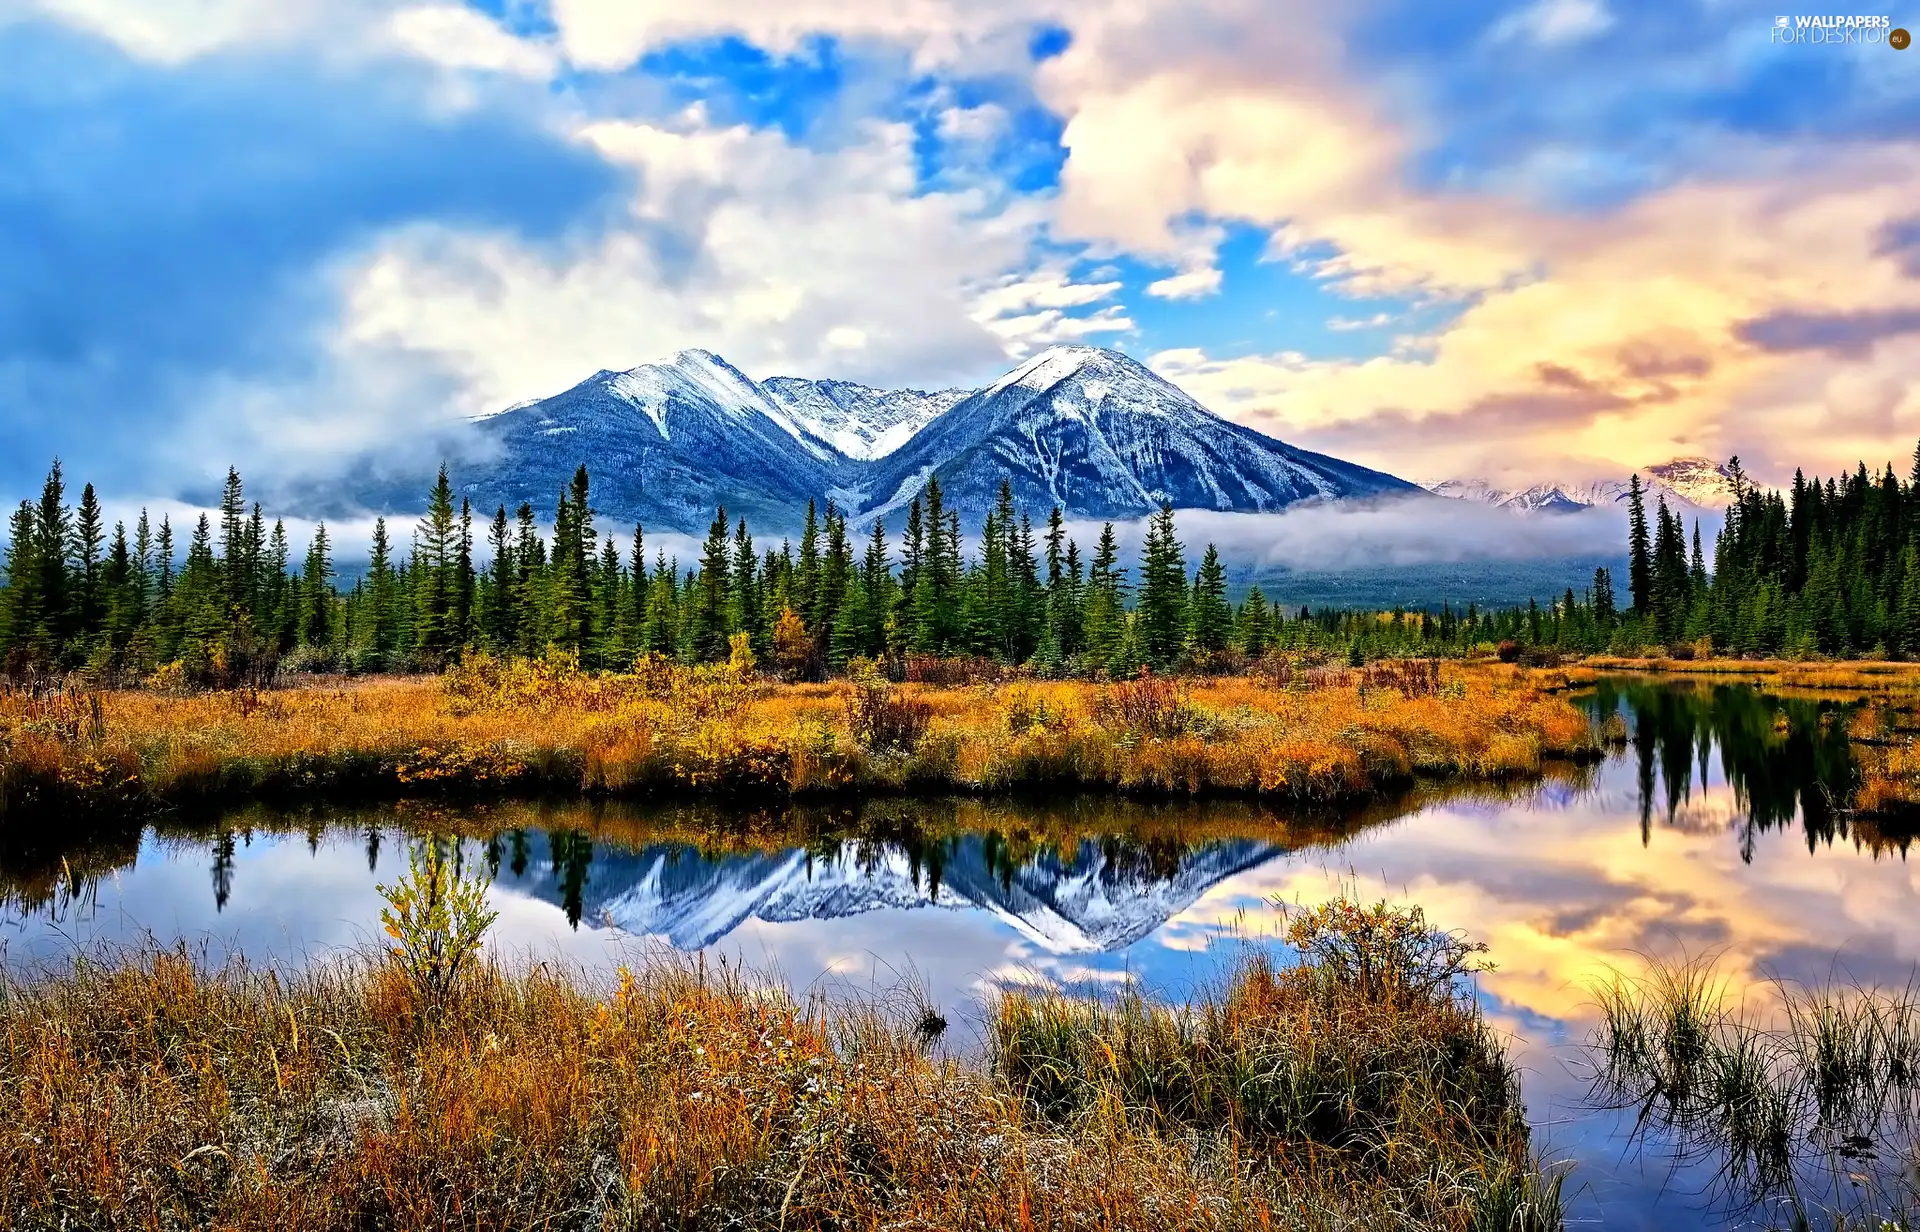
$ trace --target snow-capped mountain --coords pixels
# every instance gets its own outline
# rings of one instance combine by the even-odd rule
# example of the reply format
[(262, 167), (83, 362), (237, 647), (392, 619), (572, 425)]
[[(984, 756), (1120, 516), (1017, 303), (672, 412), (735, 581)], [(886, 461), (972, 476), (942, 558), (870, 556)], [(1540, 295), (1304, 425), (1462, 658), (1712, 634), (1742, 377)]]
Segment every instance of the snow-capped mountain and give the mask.
[(718, 504), (754, 520), (785, 517), (833, 484), (845, 459), (742, 373), (708, 351), (689, 350), (664, 363), (643, 365), (623, 372), (601, 371), (560, 395), (511, 408), (478, 424), (493, 462), (465, 476), (460, 485), (483, 511), (502, 503), (510, 510), (527, 500), (545, 517), (579, 465), (587, 464), (592, 478), (594, 508), (621, 521), (682, 530), (704, 529)]
[[(1014, 872), (994, 867), (986, 839), (974, 834), (947, 846), (937, 871), (894, 846), (877, 856), (850, 843), (828, 858), (801, 850), (708, 859), (689, 846), (661, 846), (632, 851), (596, 848), (582, 898), (582, 923), (614, 926), (632, 934), (662, 937), (681, 950), (701, 949), (716, 942), (752, 917), (772, 923), (849, 917), (884, 908), (987, 911), (1051, 952), (1084, 952), (1122, 949), (1185, 910), (1218, 882), (1284, 854), (1286, 848), (1252, 839), (1212, 843), (1184, 855), (1171, 876), (1152, 875), (1088, 840), (1066, 859), (1047, 855)], [(554, 902), (562, 896), (558, 871), (548, 866), (502, 882)]]
[(761, 383), (761, 388), (814, 438), (828, 443), (851, 460), (871, 460), (889, 455), (940, 414), (971, 395), (969, 390), (952, 389), (930, 393), (912, 389), (888, 391), (844, 381), (775, 377)]
[(720, 504), (767, 532), (788, 529), (809, 499), (830, 498), (857, 520), (901, 509), (935, 474), (965, 520), (974, 524), (994, 501), (1004, 476), (1023, 510), (1039, 516), (1057, 502), (1070, 517), (1144, 516), (1166, 499), (1180, 508), (1267, 512), (1300, 501), (1418, 492), (1416, 487), (1392, 476), (1295, 448), (1219, 417), (1130, 357), (1098, 348), (1072, 345), (1043, 352), (983, 391), (887, 391), (846, 382), (776, 377), (757, 383), (713, 353), (690, 349), (663, 363), (598, 373), (555, 397), (527, 402), (478, 422), (488, 463), (462, 474), (459, 486), (481, 511), (528, 501), (544, 516), (581, 463), (592, 473), (595, 509), (616, 523), (642, 522), (651, 529), (699, 532)]
[(883, 515), (905, 505), (936, 474), (950, 502), (974, 516), (993, 503), (1003, 478), (1011, 483), (1016, 506), (1036, 512), (1057, 504), (1072, 517), (1143, 517), (1168, 500), (1176, 507), (1251, 512), (1275, 511), (1302, 500), (1362, 497), (1418, 491), (1411, 483), (1334, 458), (1300, 450), (1215, 415), (1177, 387), (1123, 353), (1089, 346), (1060, 346), (1036, 356), (991, 386), (953, 406), (858, 480), (865, 511)]
[[(1630, 478), (1622, 477), (1577, 482), (1549, 481), (1522, 488), (1502, 488), (1482, 479), (1451, 479), (1429, 484), (1427, 489), (1435, 494), (1522, 512), (1568, 512), (1597, 507), (1605, 508), (1625, 504), (1630, 492)], [(1704, 458), (1681, 458), (1641, 469), (1640, 473), (1649, 505), (1663, 496), (1672, 508), (1702, 511), (1725, 509), (1733, 500), (1733, 480), (1724, 466)]]

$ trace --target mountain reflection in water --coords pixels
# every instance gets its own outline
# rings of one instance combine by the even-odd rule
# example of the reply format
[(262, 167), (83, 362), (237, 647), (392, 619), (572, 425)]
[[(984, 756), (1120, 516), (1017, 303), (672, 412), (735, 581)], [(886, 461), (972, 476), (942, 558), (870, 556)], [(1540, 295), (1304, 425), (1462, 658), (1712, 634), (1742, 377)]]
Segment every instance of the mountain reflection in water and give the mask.
[(1920, 960), (1920, 901), (1902, 840), (1846, 814), (1857, 773), (1842, 699), (1770, 696), (1741, 684), (1612, 680), (1584, 695), (1585, 705), (1626, 718), (1626, 742), (1598, 766), (1559, 769), (1545, 782), (1471, 791), (1431, 788), (1342, 815), (1304, 816), (1249, 802), (882, 800), (851, 808), (422, 804), (289, 815), (257, 811), (89, 840), (0, 831), (0, 940), (7, 962), (48, 961), (95, 943), (183, 942), (290, 961), (377, 937), (378, 882), (398, 874), (405, 844), (427, 834), (459, 837), (460, 858), (494, 868), (495, 943), (504, 950), (610, 967), (650, 944), (723, 954), (801, 985), (909, 974), (961, 1025), (995, 981), (1032, 975), (1085, 986), (1131, 979), (1173, 998), (1216, 978), (1245, 944), (1271, 945), (1282, 924), (1274, 901), (1318, 901), (1338, 892), (1421, 903), (1430, 919), (1489, 943), (1498, 968), (1479, 981), (1489, 1018), (1512, 1037), (1542, 1151), (1575, 1161), (1574, 1215), (1611, 1228), (1726, 1227), (1712, 1203), (1712, 1166), (1627, 1148), (1633, 1117), (1591, 1107), (1580, 1048), (1594, 1022), (1591, 982), (1612, 966), (1713, 951), (1733, 993), (1776, 976), (1819, 982), (1835, 974), (1904, 986)]

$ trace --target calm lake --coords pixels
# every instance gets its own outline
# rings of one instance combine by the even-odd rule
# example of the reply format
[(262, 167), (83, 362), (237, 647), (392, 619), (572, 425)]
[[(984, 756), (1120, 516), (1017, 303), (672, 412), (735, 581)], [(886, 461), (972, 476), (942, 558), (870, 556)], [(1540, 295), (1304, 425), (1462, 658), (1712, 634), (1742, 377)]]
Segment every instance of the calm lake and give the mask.
[(1731, 1209), (1717, 1190), (1712, 1160), (1676, 1165), (1657, 1142), (1634, 1142), (1631, 1117), (1589, 1108), (1582, 1046), (1594, 1018), (1588, 983), (1611, 965), (1634, 968), (1647, 956), (1715, 954), (1735, 988), (1777, 977), (1820, 983), (1840, 976), (1905, 985), (1920, 961), (1920, 899), (1904, 845), (1849, 826), (1828, 802), (1844, 798), (1854, 771), (1838, 702), (1771, 698), (1743, 685), (1637, 682), (1603, 685), (1585, 703), (1626, 715), (1632, 739), (1604, 762), (1506, 792), (1424, 793), (1343, 816), (1298, 816), (1243, 803), (883, 801), (849, 809), (422, 805), (295, 815), (254, 812), (66, 849), (54, 841), (0, 851), (0, 945), (10, 966), (54, 962), (98, 944), (155, 941), (291, 964), (378, 935), (378, 882), (398, 877), (417, 834), (463, 832), (463, 858), (495, 866), (496, 947), (609, 968), (663, 946), (780, 975), (792, 984), (881, 993), (910, 981), (925, 988), (953, 1022), (949, 1048), (973, 1046), (981, 997), (999, 980), (1036, 978), (1106, 988), (1131, 978), (1172, 999), (1215, 981), (1245, 945), (1280, 947), (1281, 902), (1315, 902), (1340, 891), (1422, 904), (1431, 920), (1489, 943), (1498, 969), (1479, 978), (1480, 998), (1521, 1059), (1537, 1144), (1549, 1158), (1573, 1161), (1570, 1226), (1716, 1228), (1764, 1223), (1764, 1212)]

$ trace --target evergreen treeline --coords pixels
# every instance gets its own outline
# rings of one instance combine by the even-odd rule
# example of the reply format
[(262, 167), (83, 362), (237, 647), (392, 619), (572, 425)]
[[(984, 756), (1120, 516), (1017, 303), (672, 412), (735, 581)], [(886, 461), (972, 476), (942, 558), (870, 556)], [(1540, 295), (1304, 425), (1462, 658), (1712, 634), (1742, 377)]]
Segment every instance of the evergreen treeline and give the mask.
[(757, 658), (795, 676), (816, 676), (856, 657), (975, 656), (1055, 674), (1226, 667), (1276, 651), (1344, 654), (1352, 663), (1383, 656), (1454, 653), (1485, 644), (1591, 652), (1699, 642), (1737, 653), (1862, 653), (1920, 655), (1920, 448), (1910, 480), (1857, 473), (1765, 494), (1745, 482), (1734, 459), (1736, 498), (1707, 563), (1700, 532), (1657, 500), (1650, 519), (1637, 475), (1629, 494), (1627, 607), (1617, 609), (1613, 579), (1603, 567), (1585, 592), (1498, 611), (1283, 611), (1255, 588), (1233, 604), (1220, 554), (1209, 544), (1191, 569), (1169, 506), (1151, 518), (1138, 565), (1123, 566), (1111, 522), (1088, 555), (1067, 533), (1058, 507), (1036, 528), (1003, 487), (971, 553), (935, 479), (907, 509), (896, 535), (879, 520), (857, 537), (841, 511), (809, 505), (799, 542), (759, 548), (746, 524), (717, 511), (697, 561), (686, 564), (647, 544), (641, 527), (619, 537), (597, 526), (585, 467), (559, 496), (545, 535), (530, 504), (477, 519), (441, 470), (410, 544), (394, 545), (384, 519), (376, 523), (367, 569), (349, 589), (340, 587), (324, 522), (297, 555), (282, 522), (268, 523), (230, 470), (217, 514), (200, 516), (182, 544), (166, 516), (107, 527), (91, 484), (71, 503), (58, 462), (36, 501), (22, 501), (11, 517), (0, 609), (0, 653), (12, 671), (83, 668), (127, 679), (171, 668), (196, 681), (224, 682), (281, 669), (433, 670), (472, 648), (513, 655), (572, 650), (587, 667), (624, 668), (651, 652), (694, 663), (729, 658), (740, 634)]

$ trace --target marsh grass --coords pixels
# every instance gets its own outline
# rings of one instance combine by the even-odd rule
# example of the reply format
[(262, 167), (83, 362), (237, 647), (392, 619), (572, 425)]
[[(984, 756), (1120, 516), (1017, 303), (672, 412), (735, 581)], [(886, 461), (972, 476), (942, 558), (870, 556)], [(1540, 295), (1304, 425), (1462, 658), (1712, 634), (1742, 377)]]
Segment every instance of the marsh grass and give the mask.
[(986, 1069), (938, 1053), (945, 1015), (924, 999), (797, 996), (726, 966), (665, 957), (601, 978), (547, 964), (473, 966), (436, 1015), (420, 1016), (410, 974), (380, 954), (343, 954), (290, 974), (235, 962), (215, 967), (171, 951), (88, 956), (61, 970), (0, 979), (0, 1226), (19, 1229), (288, 1228), (1045, 1229), (1557, 1229), (1559, 1183), (1531, 1166), (1513, 1072), (1470, 1002), (1450, 996), (1379, 997), (1314, 964), (1286, 972), (1252, 962), (1219, 995), (1179, 1008), (1012, 992), (997, 1007)]
[(1600, 1021), (1590, 1045), (1593, 1062), (1591, 1097), (1598, 1106), (1635, 1111), (1639, 1133), (1658, 1135), (1679, 1160), (1707, 1158), (1721, 1163), (1724, 1200), (1737, 1208), (1764, 1210), (1794, 1226), (1908, 1225), (1920, 1197), (1913, 1169), (1920, 1122), (1920, 986), (1894, 990), (1838, 985), (1812, 987), (1777, 982), (1757, 1001), (1736, 1001), (1710, 958), (1668, 963), (1651, 961), (1642, 975), (1615, 974), (1593, 989)]
[(1314, 962), (1282, 970), (1257, 957), (1247, 959), (1218, 995), (1189, 1006), (1165, 1007), (1130, 992), (1107, 1002), (1043, 991), (1011, 989), (1000, 994), (989, 1023), (991, 1068), (1038, 1117), (1067, 1128), (1101, 1117), (1118, 1118), (1156, 1136), (1191, 1141), (1199, 1151), (1229, 1151), (1274, 1178), (1292, 1203), (1325, 1203), (1358, 1226), (1529, 1230), (1561, 1227), (1560, 1178), (1533, 1161), (1516, 1075), (1470, 999), (1449, 994), (1383, 995)]
[(1241, 795), (1312, 804), (1354, 800), (1424, 779), (1487, 781), (1538, 774), (1548, 761), (1599, 755), (1590, 720), (1565, 698), (1533, 686), (1518, 668), (1447, 665), (1332, 673), (1279, 686), (1253, 677), (1111, 683), (1018, 681), (947, 686), (869, 680), (777, 686), (738, 662), (692, 669), (650, 657), (623, 674), (585, 674), (568, 656), (500, 662), (478, 654), (437, 680), (380, 680), (344, 687), (172, 695), (150, 691), (87, 693), (88, 721), (42, 715), (43, 701), (0, 694), (0, 825), (37, 820), (150, 816), (161, 810), (312, 798), (376, 800), (423, 796), (844, 796), (895, 793), (995, 793), (1041, 788), (1142, 795)]

